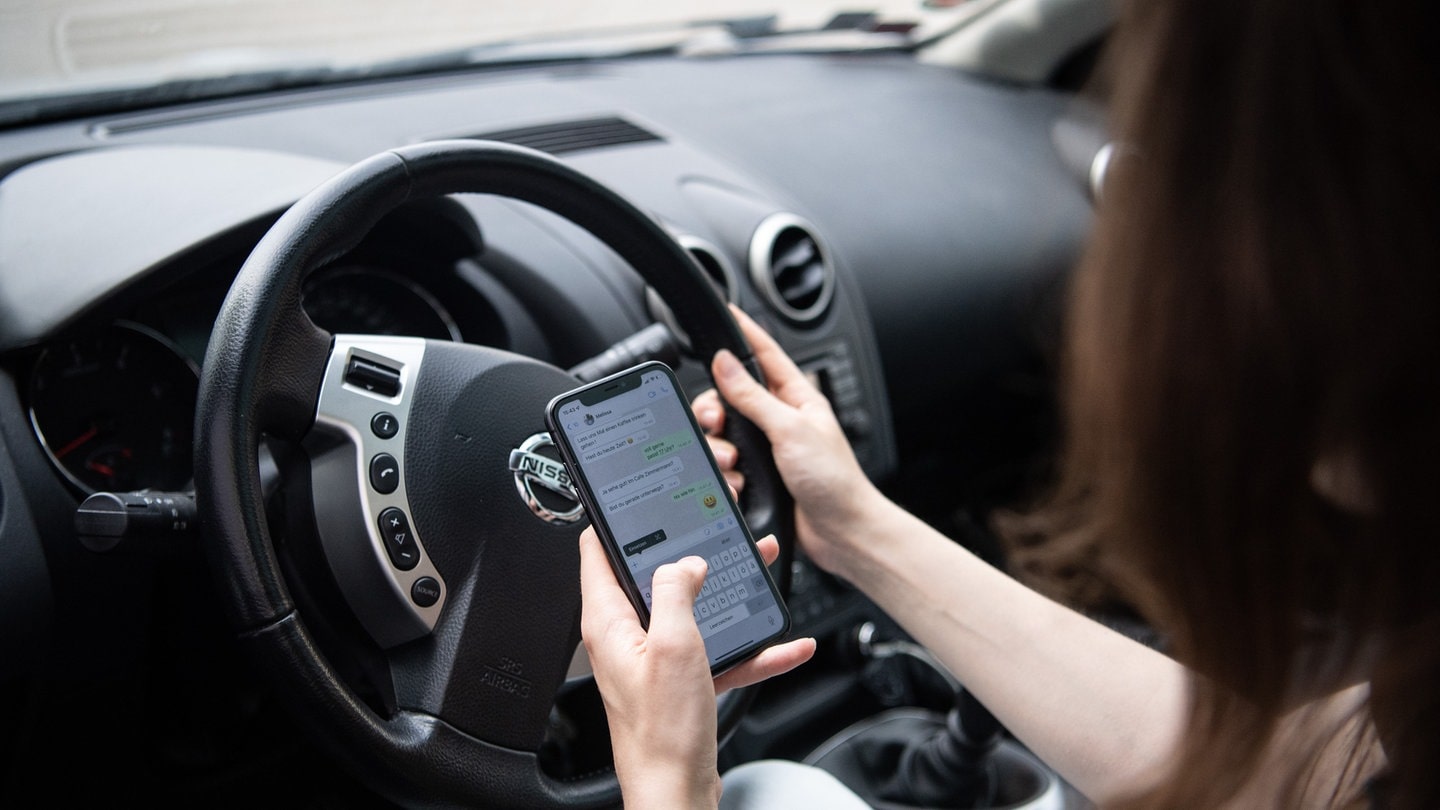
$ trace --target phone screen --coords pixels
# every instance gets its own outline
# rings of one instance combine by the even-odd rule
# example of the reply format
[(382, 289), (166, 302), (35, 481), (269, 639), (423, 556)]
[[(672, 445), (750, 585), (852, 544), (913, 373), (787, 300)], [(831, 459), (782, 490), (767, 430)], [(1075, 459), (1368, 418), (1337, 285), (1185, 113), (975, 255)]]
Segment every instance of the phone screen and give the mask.
[(584, 505), (642, 619), (648, 624), (653, 573), (659, 566), (693, 554), (708, 561), (707, 578), (693, 609), (713, 669), (720, 670), (752, 654), (788, 632), (789, 617), (758, 552), (672, 372), (661, 363), (648, 363), (556, 398), (546, 411), (552, 429), (579, 487)]

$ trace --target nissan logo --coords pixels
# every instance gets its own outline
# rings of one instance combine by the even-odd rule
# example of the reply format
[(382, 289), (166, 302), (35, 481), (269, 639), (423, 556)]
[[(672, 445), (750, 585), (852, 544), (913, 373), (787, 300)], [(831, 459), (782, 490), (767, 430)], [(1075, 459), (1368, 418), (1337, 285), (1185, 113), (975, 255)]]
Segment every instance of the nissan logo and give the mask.
[[(538, 452), (542, 448), (554, 446), (550, 433), (544, 432), (529, 436), (518, 449), (510, 451), (508, 466), (514, 476), (518, 492), (532, 512), (548, 522), (559, 525), (572, 524), (584, 519), (584, 512), (568, 472), (562, 463)], [(554, 509), (541, 499), (537, 486), (551, 495), (548, 499), (552, 504), (558, 501), (568, 504), (568, 508)]]

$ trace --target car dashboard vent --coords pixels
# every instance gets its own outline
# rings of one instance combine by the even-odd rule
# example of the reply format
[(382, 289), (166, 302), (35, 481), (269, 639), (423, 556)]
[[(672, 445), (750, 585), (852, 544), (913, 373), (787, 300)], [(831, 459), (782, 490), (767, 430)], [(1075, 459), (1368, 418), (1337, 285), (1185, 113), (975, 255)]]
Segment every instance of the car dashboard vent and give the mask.
[(583, 151), (612, 146), (664, 140), (659, 135), (623, 118), (613, 116), (574, 120), (474, 134), (472, 138), (497, 141), (528, 147), (554, 155)]
[[(709, 280), (720, 298), (728, 303), (736, 303), (736, 278), (730, 263), (719, 248), (709, 242), (689, 234), (680, 234), (675, 239), (697, 264)], [(647, 304), (653, 317), (669, 326), (682, 345), (689, 351), (691, 345), (688, 335), (675, 317), (671, 309), (653, 288), (646, 287)]]
[(835, 272), (824, 247), (816, 235), (814, 227), (793, 214), (780, 213), (772, 215), (761, 222), (752, 237), (749, 259), (752, 280), (767, 301), (786, 319), (798, 325), (807, 325), (817, 320), (825, 313), (834, 294)]

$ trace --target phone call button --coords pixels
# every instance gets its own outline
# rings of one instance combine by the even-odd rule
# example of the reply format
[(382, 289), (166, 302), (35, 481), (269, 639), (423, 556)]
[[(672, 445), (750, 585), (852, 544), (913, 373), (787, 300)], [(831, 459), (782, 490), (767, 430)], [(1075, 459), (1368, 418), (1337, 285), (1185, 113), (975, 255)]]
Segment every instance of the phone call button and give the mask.
[(398, 486), (400, 473), (398, 463), (394, 457), (387, 453), (381, 453), (372, 458), (369, 468), (369, 478), (372, 488), (380, 494), (389, 494), (394, 492)]

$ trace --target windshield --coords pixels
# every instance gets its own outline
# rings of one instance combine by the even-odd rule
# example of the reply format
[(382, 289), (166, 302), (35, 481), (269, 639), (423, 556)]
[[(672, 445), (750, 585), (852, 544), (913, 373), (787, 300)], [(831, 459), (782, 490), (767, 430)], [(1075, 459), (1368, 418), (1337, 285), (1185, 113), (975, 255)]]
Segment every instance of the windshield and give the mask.
[[(598, 57), (651, 52), (711, 54), (751, 52), (755, 41), (790, 36), (785, 48), (848, 49), (870, 46), (856, 37), (869, 34), (877, 46), (902, 47), (929, 33), (949, 26), (995, 0), (876, 0), (858, 6), (833, 0), (666, 0), (657, 3), (638, 0), (491, 0), (137, 0), (7, 0), (0, 8), (0, 103), (104, 93), (122, 107), (125, 92), (141, 91), (150, 103), (344, 78), (505, 61)], [(796, 33), (823, 34), (810, 46), (797, 45), (793, 40)], [(244, 78), (241, 84), (196, 87), (197, 82)], [(156, 89), (172, 87), (174, 99)]]

